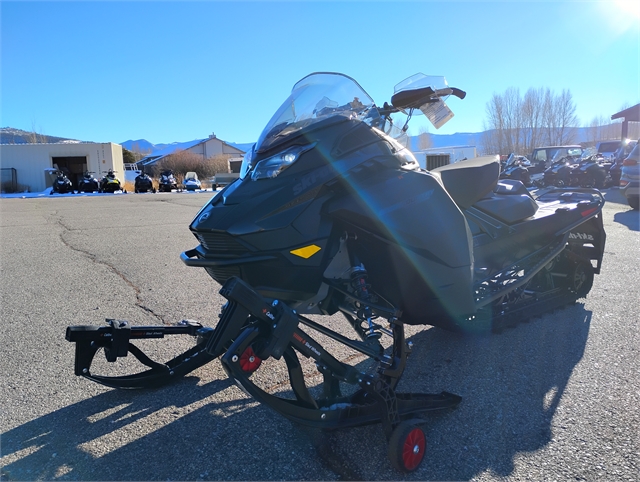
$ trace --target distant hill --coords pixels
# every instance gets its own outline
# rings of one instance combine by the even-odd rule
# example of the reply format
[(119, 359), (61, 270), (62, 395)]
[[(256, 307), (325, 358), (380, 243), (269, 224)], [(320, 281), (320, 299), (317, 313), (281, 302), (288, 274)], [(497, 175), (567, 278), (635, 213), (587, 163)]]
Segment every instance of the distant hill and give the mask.
[(155, 145), (148, 141), (144, 139), (139, 139), (137, 140), (129, 140), (119, 143), (124, 147), (129, 150), (133, 152), (137, 152), (145, 154), (151, 153), (155, 150), (160, 149), (166, 146), (168, 144), (161, 144)]
[(0, 144), (25, 144), (34, 143), (34, 139), (39, 143), (64, 143), (62, 142), (78, 143), (82, 141), (73, 139), (35, 133), (22, 130), (10, 127), (0, 128)]
[[(165, 155), (179, 149), (186, 149), (190, 147), (201, 140), (198, 139), (184, 142), (174, 142), (170, 143), (154, 144), (144, 139), (139, 139), (137, 140), (128, 140), (119, 144), (133, 152), (139, 152), (148, 155)], [(248, 151), (254, 143), (237, 143), (222, 141), (244, 152)]]

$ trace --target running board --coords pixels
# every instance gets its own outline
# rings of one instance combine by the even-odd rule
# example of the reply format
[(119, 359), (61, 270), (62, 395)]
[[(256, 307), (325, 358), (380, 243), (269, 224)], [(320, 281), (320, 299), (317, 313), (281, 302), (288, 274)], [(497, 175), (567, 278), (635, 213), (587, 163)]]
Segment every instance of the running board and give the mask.
[[(479, 309), (496, 300), (508, 293), (523, 286), (528, 282), (553, 259), (557, 256), (566, 248), (570, 233), (566, 232), (563, 236), (561, 241), (557, 243), (553, 243), (531, 254), (517, 263), (488, 278), (486, 278), (475, 284), (474, 291), (476, 294), (476, 309)], [(512, 273), (523, 271), (526, 273), (516, 279), (511, 278)], [(496, 285), (501, 287), (496, 289)]]

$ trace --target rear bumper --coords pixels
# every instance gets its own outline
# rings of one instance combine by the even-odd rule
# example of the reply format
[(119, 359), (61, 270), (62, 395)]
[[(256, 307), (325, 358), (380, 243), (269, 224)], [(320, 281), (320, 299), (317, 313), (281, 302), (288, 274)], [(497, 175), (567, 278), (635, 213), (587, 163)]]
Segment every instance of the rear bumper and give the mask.
[(623, 193), (627, 198), (632, 197), (636, 197), (640, 196), (640, 181), (632, 181), (625, 185), (623, 189)]

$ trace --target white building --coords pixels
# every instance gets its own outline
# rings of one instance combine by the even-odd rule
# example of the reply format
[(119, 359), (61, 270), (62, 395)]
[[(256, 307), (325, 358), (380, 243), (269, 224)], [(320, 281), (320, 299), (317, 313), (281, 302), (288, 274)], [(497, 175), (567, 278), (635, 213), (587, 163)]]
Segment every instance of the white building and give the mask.
[(203, 160), (209, 159), (215, 156), (224, 155), (230, 158), (242, 158), (245, 153), (241, 150), (216, 137), (215, 134), (211, 134), (207, 139), (199, 139), (189, 142), (170, 145), (159, 151), (153, 153), (140, 160), (138, 164), (144, 166), (149, 166), (154, 164), (161, 160), (165, 157), (181, 150), (202, 156)]
[(78, 180), (85, 171), (93, 172), (96, 178), (102, 177), (109, 169), (113, 169), (121, 180), (124, 180), (124, 172), (122, 146), (114, 143), (83, 143), (23, 144), (0, 144), (0, 165), (3, 175), (3, 181), (12, 174), (16, 175), (17, 184), (20, 191), (40, 192), (51, 186), (51, 179), (45, 170), (56, 168), (64, 171), (76, 187)]

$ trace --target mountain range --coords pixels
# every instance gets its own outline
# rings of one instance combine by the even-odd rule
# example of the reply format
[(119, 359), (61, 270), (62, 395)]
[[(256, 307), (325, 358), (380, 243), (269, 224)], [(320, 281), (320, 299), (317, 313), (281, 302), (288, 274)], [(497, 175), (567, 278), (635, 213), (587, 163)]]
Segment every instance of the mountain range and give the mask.
[[(70, 143), (87, 142), (68, 138), (39, 134), (9, 127), (0, 128), (0, 144), (23, 144), (32, 143), (35, 138), (38, 142), (55, 143), (66, 142)], [(199, 139), (183, 142), (178, 142), (154, 144), (144, 139), (128, 140), (120, 143), (125, 149), (142, 153), (146, 155), (158, 153), (167, 154), (179, 149), (185, 149), (197, 143)], [(477, 133), (430, 134), (432, 148), (456, 147), (461, 146), (481, 146), (484, 132)], [(584, 142), (588, 140), (588, 128), (577, 128), (577, 142)], [(224, 142), (245, 152), (250, 149), (253, 143)], [(414, 151), (418, 150), (419, 143), (418, 136), (410, 137), (410, 148)]]
[[(176, 142), (165, 144), (164, 143), (154, 144), (144, 139), (140, 139), (136, 140), (129, 140), (119, 143), (128, 150), (135, 152), (139, 152), (147, 155), (152, 154), (167, 154), (174, 151), (182, 149), (187, 149), (202, 140), (200, 139), (195, 139), (191, 141), (181, 142)], [(225, 143), (230, 145), (245, 152), (251, 147), (253, 143), (236, 143), (224, 141)]]
[[(0, 129), (0, 144), (25, 144), (33, 142), (34, 137), (40, 142), (52, 143), (67, 142), (92, 142), (90, 141), (82, 141), (63, 137), (39, 134), (34, 133), (10, 127), (4, 127)], [(162, 143), (154, 144), (144, 139), (137, 140), (128, 140), (118, 143), (129, 150), (146, 154), (150, 154), (161, 151), (184, 149), (194, 144), (199, 139), (183, 142)], [(433, 148), (456, 146), (477, 146), (481, 144), (481, 140), (483, 133), (457, 133), (448, 135), (434, 134), (430, 134)], [(226, 143), (246, 152), (251, 147), (253, 143), (240, 143), (228, 142)], [(411, 147), (415, 149), (418, 145), (417, 137), (411, 137)]]

